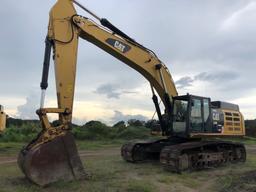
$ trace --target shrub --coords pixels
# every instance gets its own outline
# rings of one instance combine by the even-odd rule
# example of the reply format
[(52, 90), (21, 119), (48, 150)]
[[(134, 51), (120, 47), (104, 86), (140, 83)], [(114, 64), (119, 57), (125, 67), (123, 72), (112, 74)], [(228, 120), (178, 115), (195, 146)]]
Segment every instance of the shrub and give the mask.
[(75, 138), (82, 140), (86, 139), (89, 140), (96, 140), (109, 139), (111, 135), (111, 127), (109, 127), (106, 125), (98, 121), (91, 121), (85, 124), (85, 125), (81, 127), (77, 127), (73, 129), (73, 131)]
[(115, 137), (117, 139), (124, 139), (128, 140), (135, 139), (145, 139), (149, 137), (149, 130), (147, 128), (143, 127), (138, 127), (130, 126), (128, 127), (122, 131), (116, 134)]
[(134, 119), (129, 119), (131, 120), (127, 120), (129, 121), (127, 122), (129, 126), (136, 126), (140, 127), (145, 125), (145, 121), (142, 121)]
[(246, 131), (246, 135), (252, 137), (256, 137), (256, 120), (247, 120), (245, 121)]
[(9, 142), (28, 142), (35, 138), (40, 131), (41, 130), (38, 125), (39, 124), (31, 123), (26, 123), (19, 126), (20, 127), (14, 126), (8, 127), (0, 138), (0, 141)]
[[(127, 140), (134, 139), (144, 139), (149, 137), (149, 130), (143, 126), (138, 126), (142, 123), (139, 121), (131, 121), (129, 122), (135, 126), (128, 126), (128, 128), (123, 120), (117, 123), (112, 127), (108, 126), (102, 122), (96, 121), (91, 121), (82, 126), (73, 125), (72, 131), (76, 139), (81, 140), (100, 140), (123, 139)], [(10, 125), (0, 137), (0, 142), (30, 142), (31, 140), (36, 138), (38, 134), (41, 130), (39, 122), (29, 121), (24, 121), (21, 124), (20, 121), (13, 121), (16, 123)], [(59, 125), (59, 121), (55, 121), (51, 124), (56, 126)]]

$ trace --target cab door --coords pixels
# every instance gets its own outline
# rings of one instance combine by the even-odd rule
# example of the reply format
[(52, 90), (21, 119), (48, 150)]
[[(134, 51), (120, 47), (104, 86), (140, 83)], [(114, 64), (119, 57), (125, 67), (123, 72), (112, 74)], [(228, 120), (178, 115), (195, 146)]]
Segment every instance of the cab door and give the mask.
[(190, 100), (190, 121), (189, 123), (190, 127), (190, 131), (193, 133), (199, 133), (212, 132), (211, 120), (210, 115), (211, 115), (210, 106), (210, 99), (201, 97), (192, 96)]
[(203, 98), (203, 116), (204, 132), (208, 133), (212, 133), (213, 131), (213, 126), (212, 117), (211, 102), (210, 98)]
[(203, 119), (203, 114), (202, 99), (196, 97), (192, 97), (191, 99), (190, 118), (190, 131), (194, 133), (200, 133), (204, 132)]

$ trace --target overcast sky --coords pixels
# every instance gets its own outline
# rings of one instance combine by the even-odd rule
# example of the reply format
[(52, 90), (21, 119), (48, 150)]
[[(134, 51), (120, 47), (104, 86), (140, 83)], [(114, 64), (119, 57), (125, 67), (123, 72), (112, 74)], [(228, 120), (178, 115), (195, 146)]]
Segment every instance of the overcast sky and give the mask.
[[(100, 17), (105, 17), (140, 43), (155, 51), (159, 57), (168, 66), (175, 81), (180, 95), (188, 93), (209, 97), (213, 100), (222, 100), (239, 104), (246, 119), (256, 118), (256, 88), (255, 84), (256, 76), (256, 0), (192, 0), (188, 1), (176, 0), (131, 0), (127, 1), (113, 0), (104, 1), (100, 0), (79, 0), (82, 4), (95, 11)], [(28, 118), (37, 118), (34, 111), (39, 107), (40, 95), (40, 84), (44, 50), (44, 40), (47, 32), (48, 18), (48, 12), (56, 0), (28, 0), (24, 1), (8, 0), (2, 0), (0, 8), (1, 23), (0, 38), (0, 104), (4, 105), (8, 114), (15, 117)], [(79, 47), (78, 65), (74, 112), (74, 121), (79, 124), (93, 119), (111, 123), (123, 119), (135, 118), (150, 119), (154, 112), (149, 85), (143, 77), (127, 66), (88, 42), (81, 40)], [(51, 68), (47, 98), (47, 107), (56, 106), (55, 87), (53, 68)], [(78, 8), (78, 14), (89, 16)]]

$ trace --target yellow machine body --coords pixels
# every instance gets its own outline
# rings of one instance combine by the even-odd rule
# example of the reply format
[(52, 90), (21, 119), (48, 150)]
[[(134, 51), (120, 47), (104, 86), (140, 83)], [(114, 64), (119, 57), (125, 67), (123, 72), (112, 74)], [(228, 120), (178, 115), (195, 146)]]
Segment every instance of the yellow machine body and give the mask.
[(224, 135), (227, 134), (243, 136), (246, 134), (245, 129), (244, 117), (243, 116), (239, 111), (226, 110), (222, 110), (222, 112), (224, 116), (224, 128), (223, 133)]
[(219, 133), (191, 133), (191, 137), (234, 137), (236, 136), (241, 137), (245, 136), (246, 132), (245, 128), (244, 119), (242, 113), (239, 111), (232, 110), (226, 109), (220, 109), (219, 108), (218, 113), (215, 113), (215, 117), (213, 114), (213, 123), (217, 124), (221, 121), (219, 129)]

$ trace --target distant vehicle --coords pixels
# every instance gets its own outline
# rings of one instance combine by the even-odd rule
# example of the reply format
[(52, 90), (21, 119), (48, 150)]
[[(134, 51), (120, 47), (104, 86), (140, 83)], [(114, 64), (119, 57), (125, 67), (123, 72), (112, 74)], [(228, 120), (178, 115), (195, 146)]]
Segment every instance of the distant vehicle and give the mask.
[(6, 126), (6, 118), (7, 116), (5, 112), (4, 113), (4, 108), (1, 104), (0, 107), (0, 133), (1, 133), (5, 130)]

